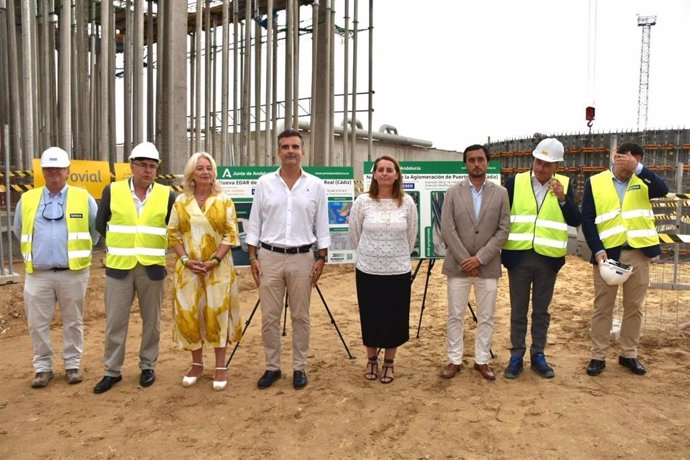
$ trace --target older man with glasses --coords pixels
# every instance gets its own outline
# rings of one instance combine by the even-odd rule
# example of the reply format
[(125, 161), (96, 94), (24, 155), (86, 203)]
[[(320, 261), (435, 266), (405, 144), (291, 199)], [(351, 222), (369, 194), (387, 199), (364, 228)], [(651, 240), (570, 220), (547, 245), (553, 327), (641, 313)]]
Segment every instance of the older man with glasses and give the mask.
[(91, 249), (98, 239), (95, 223), (97, 208), (96, 202), (85, 189), (66, 185), (71, 163), (67, 153), (59, 147), (50, 147), (43, 152), (40, 162), (45, 185), (24, 193), (17, 205), (15, 214), (14, 231), (21, 239), (21, 250), (25, 266), (24, 304), (34, 356), (32, 361), (36, 372), (32, 388), (44, 388), (54, 376), (52, 362), (53, 351), (50, 334), (50, 325), (58, 302), (63, 326), (63, 358), (67, 382), (71, 384), (78, 384), (84, 379), (79, 367), (83, 350), (83, 320), (84, 300), (88, 283), (91, 261)]
[(142, 336), (139, 355), (139, 365), (141, 372), (139, 383), (142, 387), (148, 387), (155, 382), (155, 368), (159, 351), (160, 325), (160, 307), (166, 274), (167, 226), (175, 196), (170, 188), (154, 182), (160, 159), (158, 149), (148, 141), (137, 145), (130, 154), (131, 178), (115, 182), (104, 189), (96, 220), (96, 228), (106, 239), (107, 254), (106, 259), (105, 307), (106, 321), (104, 360), (105, 369), (104, 376), (94, 388), (94, 392), (98, 394), (106, 392), (122, 379), (121, 370), (124, 360), (126, 339), (132, 303), (136, 294), (139, 301), (139, 308), (142, 321)]

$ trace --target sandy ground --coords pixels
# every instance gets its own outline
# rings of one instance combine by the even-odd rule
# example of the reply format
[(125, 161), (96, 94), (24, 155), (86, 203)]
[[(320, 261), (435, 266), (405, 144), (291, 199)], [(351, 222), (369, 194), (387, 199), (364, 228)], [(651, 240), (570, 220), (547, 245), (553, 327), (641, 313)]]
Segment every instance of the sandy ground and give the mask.
[[(350, 359), (319, 297), (314, 295), (312, 305), (312, 345), (308, 370), (310, 385), (300, 392), (291, 386), (290, 327), (284, 340), (283, 379), (265, 392), (256, 389), (256, 381), (264, 369), (260, 332), (260, 312), (254, 317), (229, 369), (230, 384), (226, 392), (212, 392), (210, 368), (198, 386), (184, 389), (180, 382), (190, 363), (188, 354), (174, 350), (171, 341), (171, 311), (168, 290), (163, 312), (161, 351), (155, 384), (149, 388), (138, 387), (138, 351), (141, 323), (137, 313), (132, 315), (123, 381), (106, 394), (94, 395), (92, 389), (102, 375), (103, 324), (103, 267), (92, 268), (85, 325), (84, 383), (67, 385), (61, 363), (61, 331), (57, 318), (53, 330), (56, 378), (44, 389), (32, 389), (31, 349), (23, 313), (21, 284), (0, 287), (0, 345), (4, 353), (0, 365), (0, 458), (138, 458), (258, 458), (262, 457), (319, 458), (690, 458), (690, 330), (678, 331), (678, 319), (646, 321), (639, 355), (650, 371), (642, 378), (616, 364), (617, 348), (612, 347), (604, 374), (593, 379), (583, 372), (589, 358), (588, 330), (591, 312), (592, 286), (589, 264), (571, 256), (557, 283), (547, 353), (557, 378), (545, 381), (528, 369), (517, 380), (488, 382), (471, 369), (475, 326), (468, 312), (465, 340), (465, 366), (460, 375), (450, 381), (439, 378), (439, 370), (445, 363), (445, 281), (438, 266), (433, 269), (419, 338), (415, 338), (422, 302), (426, 263), (413, 286), (410, 342), (400, 349), (396, 363), (396, 379), (390, 386), (362, 379), (366, 355), (361, 345), (352, 266), (329, 266), (319, 286), (354, 358)], [(509, 307), (506, 278), (501, 279), (494, 342), (494, 369), (501, 374), (509, 355)], [(241, 270), (243, 322), (247, 319), (258, 298), (248, 272)], [(647, 319), (671, 313), (652, 291), (648, 300)], [(682, 321), (689, 320), (686, 301)], [(206, 363), (212, 362), (212, 352), (206, 352)]]

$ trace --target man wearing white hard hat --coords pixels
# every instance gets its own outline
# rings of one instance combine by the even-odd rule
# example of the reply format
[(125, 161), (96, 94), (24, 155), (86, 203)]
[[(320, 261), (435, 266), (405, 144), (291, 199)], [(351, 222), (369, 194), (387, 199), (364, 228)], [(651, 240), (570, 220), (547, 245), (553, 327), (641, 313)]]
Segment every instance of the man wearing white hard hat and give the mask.
[[(620, 330), (620, 347), (619, 364), (638, 375), (644, 375), (646, 370), (637, 355), (642, 319), (642, 310), (649, 283), (650, 259), (659, 255), (661, 251), (650, 199), (666, 196), (668, 188), (664, 181), (641, 163), (644, 151), (638, 144), (624, 143), (619, 146), (613, 160), (611, 168), (586, 179), (582, 207), (582, 229), (588, 245), (592, 252), (593, 274), (595, 293), (591, 332), (591, 359), (586, 369), (587, 375), (598, 376), (604, 369), (613, 317), (613, 312), (619, 286), (623, 287), (623, 317)], [(632, 274), (619, 270), (621, 277), (611, 276), (612, 267), (622, 266), (632, 266)]]
[(134, 147), (129, 157), (132, 176), (127, 179), (115, 182), (104, 189), (96, 220), (96, 229), (105, 237), (107, 253), (106, 258), (105, 308), (106, 320), (104, 359), (105, 369), (103, 378), (93, 389), (98, 394), (106, 392), (122, 379), (121, 370), (124, 360), (126, 339), (132, 303), (136, 293), (142, 320), (142, 336), (139, 355), (139, 365), (141, 372), (139, 383), (142, 387), (148, 387), (155, 382), (155, 368), (159, 352), (160, 324), (160, 307), (164, 282), (166, 276), (167, 226), (175, 196), (170, 187), (154, 183), (160, 159), (158, 150), (151, 142), (143, 142)]
[(67, 382), (71, 384), (78, 384), (84, 379), (80, 367), (83, 350), (83, 318), (84, 302), (90, 271), (92, 246), (98, 241), (98, 233), (95, 228), (96, 202), (85, 189), (67, 185), (71, 164), (67, 152), (58, 147), (50, 147), (43, 152), (40, 162), (45, 185), (25, 192), (17, 204), (14, 223), (14, 233), (20, 238), (22, 255), (25, 267), (24, 302), (30, 337), (34, 353), (33, 364), (36, 373), (32, 384), (33, 388), (44, 388), (54, 376), (52, 359), (53, 351), (50, 334), (50, 324), (53, 318), (57, 301), (60, 308), (64, 342), (62, 354)]
[(553, 138), (546, 138), (539, 143), (532, 153), (534, 158), (532, 169), (509, 178), (506, 183), (511, 205), (510, 226), (508, 240), (504, 245), (501, 254), (502, 262), (508, 271), (511, 308), (511, 357), (503, 375), (509, 379), (516, 379), (523, 369), (530, 299), (532, 304), (530, 357), (531, 368), (543, 378), (554, 378), (554, 369), (548, 364), (544, 353), (550, 321), (549, 307), (552, 299), (557, 273), (564, 264), (567, 252), (568, 226), (578, 226), (581, 221), (581, 214), (574, 201), (574, 191), (568, 177), (555, 173), (564, 157), (564, 148), (561, 142)]

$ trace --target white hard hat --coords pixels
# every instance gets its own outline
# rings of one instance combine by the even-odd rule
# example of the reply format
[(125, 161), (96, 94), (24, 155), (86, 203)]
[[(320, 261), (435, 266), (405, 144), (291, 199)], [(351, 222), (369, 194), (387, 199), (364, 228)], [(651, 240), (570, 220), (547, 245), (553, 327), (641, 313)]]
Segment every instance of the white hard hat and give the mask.
[(562, 143), (556, 139), (552, 138), (546, 138), (539, 143), (532, 153), (532, 156), (543, 161), (552, 163), (562, 161), (564, 157), (564, 147)]
[(158, 151), (154, 144), (150, 142), (142, 142), (134, 147), (131, 152), (129, 158), (130, 161), (136, 159), (152, 159), (150, 160), (160, 161), (160, 156)]
[(50, 147), (43, 152), (40, 161), (40, 168), (68, 168), (71, 164), (69, 157), (66, 151), (58, 147)]
[(619, 262), (613, 259), (607, 259), (600, 263), (599, 264), (600, 275), (608, 285), (613, 286), (622, 284), (629, 278), (633, 271), (633, 266)]

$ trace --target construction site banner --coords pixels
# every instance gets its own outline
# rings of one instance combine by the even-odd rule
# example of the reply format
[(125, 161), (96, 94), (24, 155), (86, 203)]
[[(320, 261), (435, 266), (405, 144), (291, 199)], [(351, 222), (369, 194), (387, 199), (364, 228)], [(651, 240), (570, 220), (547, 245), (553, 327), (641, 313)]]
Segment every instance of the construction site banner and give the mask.
[[(434, 161), (406, 162), (402, 161), (400, 165), (403, 175), (403, 190), (412, 197), (417, 205), (419, 220), (419, 229), (417, 242), (411, 257), (416, 259), (433, 258), (444, 258), (446, 249), (441, 240), (440, 234), (441, 212), (445, 194), (449, 187), (468, 177), (464, 162), (458, 161)], [(487, 173), (487, 180), (501, 185), (501, 167), (499, 161), (491, 161)], [(372, 169), (375, 162), (364, 162), (363, 168), (364, 190), (368, 191), (372, 178)]]
[[(354, 263), (354, 251), (349, 243), (348, 230), (349, 215), (354, 199), (354, 176), (352, 167), (304, 167), (305, 171), (318, 177), (324, 181), (328, 203), (329, 222), (331, 238), (331, 245), (328, 252), (328, 263)], [(233, 248), (232, 254), (235, 266), (249, 266), (246, 241), (246, 233), (252, 204), (258, 179), (265, 174), (277, 171), (276, 166), (219, 166), (217, 171), (219, 182), (224, 192), (232, 198), (235, 204), (240, 234), (241, 247)]]
[[(72, 160), (69, 169), (69, 175), (66, 182), (70, 185), (85, 188), (96, 200), (100, 199), (104, 187), (111, 183), (111, 174), (108, 162), (99, 161), (77, 160)], [(45, 181), (40, 164), (40, 159), (33, 159), (32, 163), (35, 188), (41, 187), (45, 185)]]

